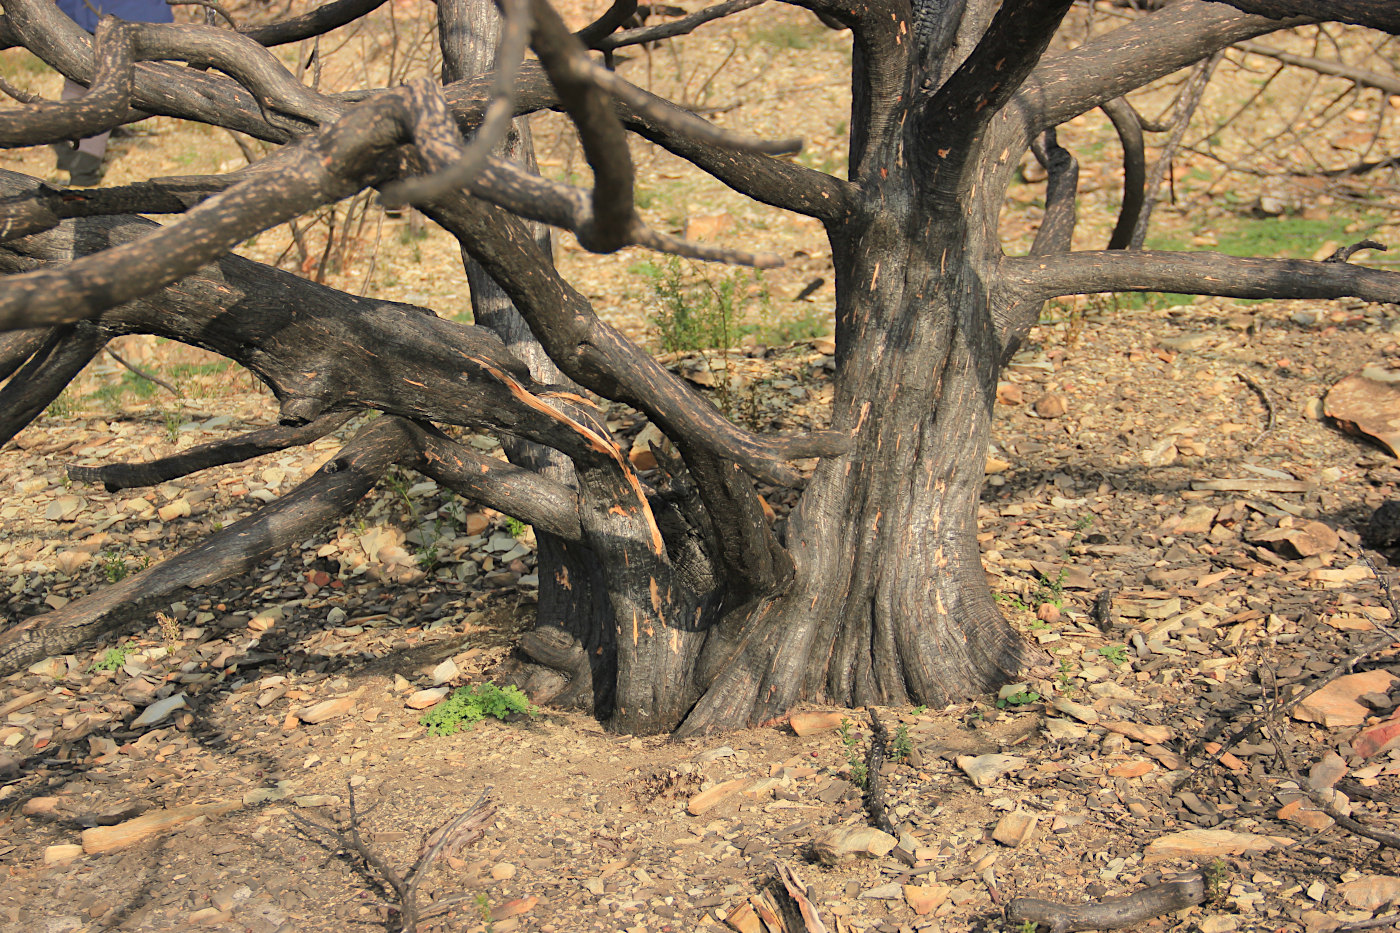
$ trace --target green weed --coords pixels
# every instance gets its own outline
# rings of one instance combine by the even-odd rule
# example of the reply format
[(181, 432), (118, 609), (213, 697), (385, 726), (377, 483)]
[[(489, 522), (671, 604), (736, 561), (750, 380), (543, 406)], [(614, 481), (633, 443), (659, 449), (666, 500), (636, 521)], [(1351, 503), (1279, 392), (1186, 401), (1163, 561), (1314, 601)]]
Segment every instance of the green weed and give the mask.
[(125, 664), (129, 655), (136, 649), (136, 643), (133, 641), (107, 650), (101, 658), (93, 663), (89, 668), (89, 672), (104, 671), (114, 671), (122, 668)]
[(523, 522), (513, 517), (506, 518), (506, 530), (512, 537), (519, 538), (525, 534), (528, 526)]
[(109, 582), (114, 584), (124, 579), (129, 574), (129, 568), (124, 554), (114, 549), (108, 549), (102, 553), (101, 564), (104, 574)]
[(1121, 644), (1115, 645), (1106, 645), (1097, 649), (1097, 653), (1115, 666), (1120, 666), (1127, 663), (1128, 659), (1126, 646)]
[(900, 724), (896, 729), (891, 745), (895, 760), (907, 761), (913, 756), (914, 748), (908, 730), (908, 725)]
[(513, 714), (522, 714), (533, 717), (538, 711), (518, 688), (512, 685), (502, 688), (489, 683), (457, 688), (453, 694), (434, 707), (418, 721), (427, 727), (430, 735), (445, 736), (469, 729), (477, 722), (489, 716), (503, 721)]
[(1009, 707), (1025, 705), (1037, 702), (1042, 699), (1041, 695), (1034, 690), (1026, 689), (1010, 695), (1006, 697), (1000, 698), (996, 701), (996, 706), (1003, 709)]

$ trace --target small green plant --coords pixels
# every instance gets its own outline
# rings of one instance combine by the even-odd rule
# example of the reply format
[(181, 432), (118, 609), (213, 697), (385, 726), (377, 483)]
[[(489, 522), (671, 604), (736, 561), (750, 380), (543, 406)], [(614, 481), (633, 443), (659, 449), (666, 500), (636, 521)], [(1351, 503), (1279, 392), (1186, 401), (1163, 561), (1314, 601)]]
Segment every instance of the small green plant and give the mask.
[(114, 584), (121, 581), (128, 575), (129, 571), (125, 555), (115, 549), (108, 549), (103, 552), (101, 562), (103, 571), (108, 581)]
[(912, 740), (909, 735), (908, 726), (901, 723), (896, 729), (891, 745), (896, 760), (907, 761), (912, 758), (914, 751)]
[(1077, 691), (1077, 686), (1072, 679), (1072, 671), (1068, 659), (1061, 658), (1059, 662), (1059, 669), (1055, 676), (1056, 680), (1056, 687), (1058, 691), (1068, 697), (1072, 697)]
[(417, 565), (423, 572), (428, 573), (435, 569), (438, 565), (440, 555), (438, 546), (434, 545), (419, 548), (416, 552), (416, 561)]
[(503, 720), (515, 713), (533, 717), (538, 711), (518, 688), (512, 685), (502, 688), (489, 683), (460, 688), (424, 715), (419, 721), (433, 736), (444, 736), (471, 729), (472, 725), (488, 716)]
[(169, 441), (173, 443), (178, 440), (181, 422), (180, 416), (176, 413), (172, 412), (166, 412), (163, 419), (166, 432)]
[(490, 902), (488, 896), (484, 893), (479, 893), (475, 895), (475, 902), (478, 912), (483, 923), (485, 933), (493, 933), (494, 929), (494, 925), (491, 918)]
[(115, 671), (124, 666), (128, 657), (136, 649), (136, 643), (133, 641), (107, 650), (101, 658), (93, 663), (88, 670), (92, 672), (101, 671)]
[(1223, 858), (1215, 858), (1204, 866), (1202, 871), (1206, 882), (1210, 900), (1219, 901), (1224, 897), (1229, 871), (1229, 867)]
[(506, 530), (512, 537), (519, 538), (523, 536), (527, 529), (527, 525), (523, 522), (513, 517), (508, 517), (506, 521)]
[(1097, 649), (1097, 653), (1115, 666), (1120, 666), (1128, 661), (1127, 650), (1126, 645), (1118, 644), (1116, 645), (1106, 645)]
[(922, 715), (928, 711), (928, 705), (921, 704), (912, 708), (911, 713), (916, 716)]
[(1034, 690), (1026, 689), (999, 699), (995, 702), (998, 708), (1004, 708), (1031, 704), (1041, 700), (1041, 695)]
[(65, 418), (70, 417), (77, 412), (77, 405), (66, 390), (49, 404), (45, 412), (46, 416), (56, 418)]
[(847, 763), (850, 768), (852, 782), (863, 789), (867, 786), (867, 768), (864, 756), (861, 751), (861, 740), (859, 735), (852, 732), (852, 724), (849, 719), (843, 719), (838, 730)]
[(1013, 594), (1005, 593), (998, 593), (994, 595), (995, 601), (1003, 604), (1013, 610), (1021, 612), (1027, 612), (1031, 611), (1030, 607), (1019, 597)]
[(1031, 920), (1024, 920), (1017, 928), (1016, 933), (1037, 933), (1038, 929), (1038, 925), (1037, 921)]

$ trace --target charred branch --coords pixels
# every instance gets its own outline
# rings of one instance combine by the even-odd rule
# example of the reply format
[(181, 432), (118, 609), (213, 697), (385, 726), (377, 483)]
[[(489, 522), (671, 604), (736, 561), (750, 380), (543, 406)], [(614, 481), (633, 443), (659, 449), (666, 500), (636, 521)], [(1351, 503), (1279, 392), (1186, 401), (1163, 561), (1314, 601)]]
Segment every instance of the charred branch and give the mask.
[(7, 379), (44, 345), (50, 334), (47, 328), (0, 333), (0, 381)]
[(373, 11), (383, 4), (386, 0), (333, 0), (297, 16), (272, 24), (239, 28), (241, 33), (261, 45), (270, 47), (299, 41), (321, 35), (357, 19)]
[(1240, 298), (1329, 298), (1356, 297), (1369, 301), (1400, 303), (1400, 274), (1341, 263), (1231, 256), (1206, 252), (1148, 251), (1077, 252), (1051, 257), (1032, 257), (1005, 260), (1002, 265), (1009, 281), (1042, 299), (1074, 294), (1086, 294), (1110, 291), (1166, 291)]
[(1109, 898), (1090, 904), (1069, 905), (1036, 898), (1014, 898), (1008, 906), (1006, 916), (1009, 923), (1015, 925), (1027, 924), (1047, 928), (1053, 933), (1071, 933), (1075, 931), (1120, 929), (1137, 926), (1155, 918), (1203, 903), (1206, 894), (1204, 879), (1200, 872), (1192, 872), (1123, 897)]
[(44, 410), (100, 351), (110, 337), (90, 322), (55, 328), (30, 359), (0, 391), (0, 446), (8, 442)]
[(15, 110), (0, 111), (0, 147), (10, 148), (79, 139), (105, 131), (126, 121), (134, 78), (132, 38), (128, 26), (105, 17), (98, 25), (95, 39), (97, 64), (95, 79), (89, 91), (77, 100), (61, 103), (37, 103)]
[(1117, 220), (1107, 248), (1111, 250), (1128, 248), (1145, 200), (1146, 178), (1145, 148), (1141, 118), (1125, 97), (1104, 102), (1101, 108), (1113, 124), (1123, 151), (1124, 183), (1122, 202)]
[(729, 0), (668, 22), (611, 33), (597, 39), (592, 39), (591, 27), (587, 27), (576, 35), (590, 48), (601, 51), (610, 51), (627, 46), (649, 43), (688, 34), (706, 23), (761, 5), (767, 0)]
[(230, 439), (196, 446), (175, 455), (146, 463), (118, 463), (95, 467), (70, 466), (67, 473), (74, 482), (101, 483), (108, 492), (137, 487), (151, 486), (217, 466), (240, 462), (291, 447), (309, 444), (341, 427), (353, 417), (353, 413), (343, 412), (321, 417), (305, 425), (293, 427), (277, 426), (261, 429)]
[(1248, 15), (1211, 0), (1183, 0), (1091, 40), (1073, 50), (1044, 57), (1016, 96), (1029, 137), (1194, 63), (1216, 51), (1266, 33), (1316, 21), (1321, 15), (1283, 20)]
[(411, 452), (411, 436), (402, 420), (386, 418), (374, 421), (341, 450), (339, 455), (286, 495), (174, 557), (53, 612), (31, 617), (0, 634), (0, 670), (8, 672), (20, 669), (38, 659), (69, 652), (81, 644), (124, 625), (150, 604), (183, 588), (206, 585), (253, 568), (277, 550), (301, 540), (339, 518), (374, 485), (387, 467)]
[(1390, 0), (1329, 0), (1325, 3), (1314, 0), (1213, 0), (1245, 12), (1273, 18), (1277, 20), (1292, 17), (1311, 17), (1369, 27), (1394, 34), (1400, 34), (1400, 9)]
[(1021, 0), (1002, 4), (977, 47), (942, 87), (916, 106), (914, 122), (918, 157), (924, 164), (925, 189), (946, 196), (973, 183), (965, 171), (976, 156), (982, 132), (1018, 90), (1040, 60), (1063, 17), (1073, 4), (1071, 0)]

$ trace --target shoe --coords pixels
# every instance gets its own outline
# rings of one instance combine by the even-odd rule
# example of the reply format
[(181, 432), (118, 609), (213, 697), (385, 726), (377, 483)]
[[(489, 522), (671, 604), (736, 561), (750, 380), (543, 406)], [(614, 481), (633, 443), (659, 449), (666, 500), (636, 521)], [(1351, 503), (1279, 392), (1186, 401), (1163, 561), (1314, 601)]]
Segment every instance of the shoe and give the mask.
[(70, 174), (70, 186), (77, 187), (90, 187), (97, 186), (101, 181), (103, 174), (103, 159), (88, 152), (74, 151), (67, 167)]
[(73, 158), (76, 153), (76, 150), (71, 143), (67, 142), (53, 143), (51, 147), (55, 152), (56, 156), (56, 169), (59, 171), (68, 172), (71, 168)]

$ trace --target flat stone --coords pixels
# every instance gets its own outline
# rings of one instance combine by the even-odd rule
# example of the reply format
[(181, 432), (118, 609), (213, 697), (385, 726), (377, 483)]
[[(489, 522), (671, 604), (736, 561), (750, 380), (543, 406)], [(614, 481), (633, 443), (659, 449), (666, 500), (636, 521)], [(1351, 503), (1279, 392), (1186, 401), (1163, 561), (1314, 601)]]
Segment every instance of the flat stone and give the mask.
[(435, 686), (448, 683), (458, 677), (461, 673), (453, 658), (448, 658), (436, 666), (432, 671), (430, 677)]
[(916, 915), (923, 916), (931, 913), (948, 900), (951, 889), (948, 885), (940, 884), (931, 884), (927, 885), (903, 885), (903, 892), (906, 902)]
[(1372, 364), (1334, 384), (1324, 399), (1324, 413), (1344, 432), (1373, 438), (1387, 448), (1393, 456), (1400, 457), (1400, 373), (1380, 365)]
[(860, 897), (864, 899), (875, 899), (896, 900), (903, 897), (903, 891), (901, 886), (896, 883), (887, 883), (862, 892)]
[(176, 710), (187, 707), (187, 701), (184, 693), (179, 693), (153, 703), (146, 708), (131, 724), (131, 728), (139, 728), (159, 723)]
[(1330, 788), (1348, 773), (1348, 767), (1345, 760), (1336, 753), (1329, 750), (1311, 768), (1309, 774), (1309, 781), (1313, 787), (1319, 789)]
[(1320, 831), (1330, 828), (1333, 824), (1333, 820), (1320, 810), (1316, 806), (1308, 797), (1300, 797), (1280, 807), (1276, 814), (1278, 819), (1299, 824), (1315, 831)]
[(350, 712), (355, 707), (355, 697), (342, 697), (324, 701), (301, 710), (298, 715), (302, 722), (309, 724), (316, 724), (338, 718)]
[(1026, 767), (1027, 759), (1017, 756), (1001, 754), (989, 754), (980, 756), (959, 756), (956, 760), (956, 765), (967, 774), (977, 787), (987, 787), (996, 782), (1007, 773)]
[(1377, 725), (1361, 730), (1352, 740), (1351, 744), (1354, 753), (1364, 758), (1371, 758), (1395, 748), (1400, 745), (1400, 710), (1387, 720)]
[(1198, 922), (1199, 933), (1232, 933), (1239, 928), (1239, 921), (1237, 917), (1230, 915), (1216, 915), (1203, 918)]
[(1275, 837), (1225, 830), (1203, 829), (1193, 829), (1161, 836), (1148, 844), (1143, 859), (1148, 863), (1173, 858), (1196, 859), (1267, 851), (1293, 844), (1293, 840), (1286, 837)]
[(1090, 725), (1098, 723), (1100, 719), (1100, 714), (1089, 705), (1077, 703), (1062, 696), (1055, 696), (1051, 702), (1051, 709)]
[(1206, 534), (1210, 532), (1219, 510), (1205, 505), (1197, 505), (1187, 508), (1183, 517), (1172, 530), (1174, 534)]
[(46, 846), (43, 856), (44, 864), (50, 866), (67, 864), (83, 854), (83, 846), (78, 844), (57, 844)]
[(839, 728), (842, 722), (850, 719), (847, 714), (837, 711), (808, 711), (791, 714), (789, 723), (795, 734), (799, 736), (805, 736), (833, 730)]
[(1058, 418), (1064, 416), (1068, 410), (1068, 402), (1063, 395), (1053, 392), (1047, 392), (1034, 403), (1034, 410), (1041, 418)]
[(499, 881), (508, 880), (514, 877), (517, 872), (516, 866), (507, 862), (501, 862), (493, 866), (490, 873), (493, 879)]
[(1343, 676), (1307, 697), (1295, 706), (1291, 714), (1296, 719), (1318, 723), (1329, 729), (1362, 724), (1370, 713), (1370, 709), (1358, 701), (1359, 696), (1372, 692), (1388, 692), (1395, 679), (1390, 673), (1377, 669)]
[(752, 782), (747, 778), (737, 778), (717, 785), (699, 793), (692, 797), (687, 805), (687, 811), (692, 815), (700, 815), (716, 807), (729, 797), (739, 793), (748, 787)]
[(442, 701), (450, 691), (449, 687), (443, 686), (416, 691), (407, 698), (405, 704), (408, 708), (418, 710), (429, 708)]
[(812, 852), (818, 860), (829, 866), (853, 857), (881, 858), (894, 849), (898, 842), (897, 837), (871, 827), (857, 826), (853, 827), (832, 827), (818, 834), (811, 843)]
[(991, 834), (996, 842), (1013, 848), (1019, 846), (1033, 838), (1040, 817), (1025, 810), (1015, 810), (1002, 816)]
[(1305, 558), (1335, 551), (1340, 543), (1339, 537), (1331, 527), (1319, 521), (1313, 521), (1300, 526), (1292, 526), (1273, 528), (1251, 536), (1252, 543), (1264, 544), (1286, 556)]
[(1338, 891), (1349, 905), (1357, 909), (1374, 911), (1400, 902), (1400, 877), (1377, 875), (1368, 875), (1339, 885)]
[(1072, 742), (1084, 738), (1089, 732), (1087, 727), (1063, 718), (1051, 717), (1045, 720), (1043, 724), (1044, 729), (1051, 739), (1061, 742)]

